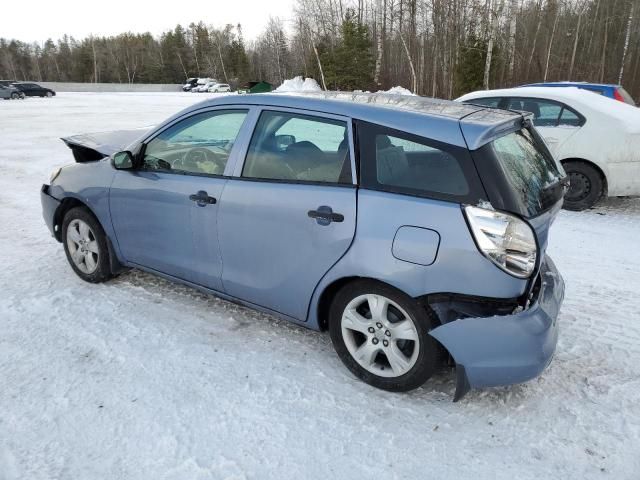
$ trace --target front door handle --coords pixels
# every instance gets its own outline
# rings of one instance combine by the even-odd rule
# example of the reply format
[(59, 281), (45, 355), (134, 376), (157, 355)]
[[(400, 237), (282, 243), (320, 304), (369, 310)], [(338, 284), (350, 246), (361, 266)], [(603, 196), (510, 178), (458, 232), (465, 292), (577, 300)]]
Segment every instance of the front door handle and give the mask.
[(196, 193), (189, 196), (189, 200), (196, 202), (197, 205), (203, 207), (212, 204), (216, 204), (216, 198), (209, 196), (207, 192), (201, 190)]
[(307, 212), (308, 217), (315, 219), (318, 224), (324, 226), (328, 225), (333, 222), (344, 222), (344, 216), (339, 213), (334, 213), (331, 207), (327, 206), (320, 206), (315, 210), (311, 210)]

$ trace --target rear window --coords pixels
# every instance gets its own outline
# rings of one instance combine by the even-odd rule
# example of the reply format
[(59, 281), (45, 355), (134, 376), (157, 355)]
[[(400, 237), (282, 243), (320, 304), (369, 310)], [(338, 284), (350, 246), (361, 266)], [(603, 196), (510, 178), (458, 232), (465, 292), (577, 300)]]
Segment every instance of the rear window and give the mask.
[(561, 167), (552, 157), (546, 148), (529, 129), (522, 130), (508, 134), (493, 141), (490, 146), (500, 167), (520, 204), (520, 210), (528, 216), (534, 216), (542, 212), (558, 201), (558, 192), (561, 192), (560, 181), (565, 175)]

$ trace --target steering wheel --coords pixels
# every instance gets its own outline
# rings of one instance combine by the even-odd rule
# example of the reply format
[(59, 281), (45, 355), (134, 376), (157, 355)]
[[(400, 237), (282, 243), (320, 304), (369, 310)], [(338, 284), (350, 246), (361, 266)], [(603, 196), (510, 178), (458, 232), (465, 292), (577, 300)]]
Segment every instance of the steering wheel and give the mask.
[[(225, 165), (224, 161), (208, 149), (203, 147), (195, 147), (186, 152), (186, 153), (182, 159), (177, 162), (179, 168), (190, 171), (202, 171), (206, 173), (213, 173), (222, 174), (224, 171)], [(201, 167), (199, 162), (212, 163), (217, 167), (215, 172), (208, 172)]]

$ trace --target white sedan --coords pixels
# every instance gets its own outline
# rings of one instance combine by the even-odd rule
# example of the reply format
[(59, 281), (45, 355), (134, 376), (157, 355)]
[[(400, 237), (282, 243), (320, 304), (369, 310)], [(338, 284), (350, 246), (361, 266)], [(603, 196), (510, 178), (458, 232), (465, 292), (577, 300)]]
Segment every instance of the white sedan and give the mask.
[(592, 207), (602, 196), (623, 196), (640, 195), (640, 108), (620, 102), (614, 102), (597, 94), (575, 88), (522, 87), (508, 89), (476, 91), (456, 99), (463, 102), (479, 104), (497, 108), (527, 111), (533, 113), (535, 127), (545, 140), (551, 152), (562, 164), (569, 177), (571, 185), (565, 197), (564, 207), (571, 210), (581, 210)]
[(231, 88), (228, 84), (220, 83), (216, 83), (208, 88), (208, 92), (215, 93), (217, 93), (230, 92)]

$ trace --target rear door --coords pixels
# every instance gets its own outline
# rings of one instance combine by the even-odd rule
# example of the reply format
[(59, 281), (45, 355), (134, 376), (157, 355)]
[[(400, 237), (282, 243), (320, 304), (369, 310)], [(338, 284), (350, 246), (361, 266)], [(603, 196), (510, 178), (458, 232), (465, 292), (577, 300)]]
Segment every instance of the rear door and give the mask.
[(533, 113), (534, 119), (534, 125), (547, 144), (551, 152), (556, 156), (558, 156), (563, 146), (569, 138), (575, 134), (584, 123), (584, 118), (577, 112), (564, 104), (550, 100), (524, 97), (518, 97), (514, 98), (510, 98), (507, 109), (525, 111)]
[(219, 236), (224, 268), (222, 277), (225, 291), (231, 295), (300, 320), (306, 320), (309, 302), (320, 279), (347, 251), (355, 234), (356, 216), (356, 190), (352, 173), (354, 169), (351, 125), (347, 118), (315, 113), (305, 113), (284, 109), (260, 110), (245, 156), (226, 186), (219, 212)]

